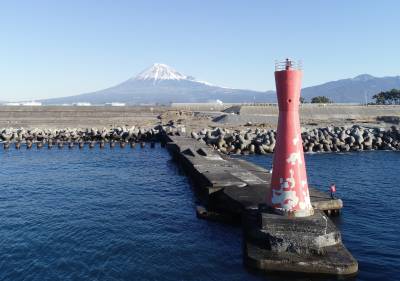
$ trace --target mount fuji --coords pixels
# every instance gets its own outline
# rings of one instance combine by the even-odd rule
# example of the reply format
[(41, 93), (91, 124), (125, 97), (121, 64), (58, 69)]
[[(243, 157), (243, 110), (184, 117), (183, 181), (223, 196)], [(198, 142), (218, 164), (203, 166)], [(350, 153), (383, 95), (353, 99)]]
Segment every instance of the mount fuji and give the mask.
[(156, 63), (136, 76), (115, 86), (94, 92), (67, 97), (47, 99), (40, 101), (44, 104), (64, 104), (84, 102), (88, 102), (94, 104), (101, 104), (115, 102), (121, 102), (133, 105), (146, 104), (168, 104), (172, 102), (207, 102), (219, 100), (230, 103), (235, 102), (269, 102), (276, 99), (273, 92), (263, 92), (248, 90), (233, 89), (221, 87), (202, 81), (196, 80), (194, 77), (185, 75), (177, 71), (168, 65)]

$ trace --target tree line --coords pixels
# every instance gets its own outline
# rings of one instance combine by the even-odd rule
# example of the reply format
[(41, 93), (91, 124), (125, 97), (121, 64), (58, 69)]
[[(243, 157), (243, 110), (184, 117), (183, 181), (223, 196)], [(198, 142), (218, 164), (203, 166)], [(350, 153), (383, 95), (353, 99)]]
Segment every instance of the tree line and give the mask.
[[(315, 96), (317, 97), (313, 97), (310, 102), (313, 103), (322, 103), (324, 104), (329, 103), (333, 103), (333, 101), (327, 97), (325, 96)], [(305, 99), (302, 97), (300, 97), (300, 103), (307, 103)]]
[(400, 105), (400, 90), (398, 89), (393, 89), (389, 91), (383, 91), (377, 94), (376, 94), (372, 97), (375, 101), (375, 104), (388, 105)]

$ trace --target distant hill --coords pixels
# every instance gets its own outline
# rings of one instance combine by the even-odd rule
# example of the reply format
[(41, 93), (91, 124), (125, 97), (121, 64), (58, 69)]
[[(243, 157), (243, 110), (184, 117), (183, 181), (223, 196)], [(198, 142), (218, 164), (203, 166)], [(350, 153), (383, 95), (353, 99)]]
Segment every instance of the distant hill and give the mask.
[(308, 101), (310, 101), (312, 97), (319, 96), (326, 96), (335, 102), (340, 103), (365, 103), (366, 99), (371, 102), (373, 95), (381, 91), (389, 90), (395, 88), (400, 89), (400, 76), (386, 77), (375, 77), (367, 74), (363, 74), (353, 78), (340, 80), (329, 82), (319, 85), (308, 87), (302, 89), (302, 96)]
[[(263, 92), (250, 90), (236, 89), (222, 87), (205, 82), (197, 80), (191, 76), (187, 76), (164, 64), (160, 64), (156, 63), (136, 76), (115, 86), (105, 89), (89, 93), (59, 98), (40, 100), (44, 104), (67, 104), (83, 102), (88, 102), (94, 104), (101, 104), (115, 102), (121, 102), (129, 104), (168, 104), (171, 102), (207, 102), (219, 100), (226, 103), (274, 102), (276, 102), (276, 96), (275, 91), (269, 91)], [(313, 96), (326, 96), (335, 102), (340, 103), (364, 103), (366, 100), (371, 101), (374, 94), (394, 88), (400, 88), (400, 76), (386, 77), (379, 78), (367, 74), (363, 74), (352, 78), (328, 82), (320, 85), (308, 87), (302, 89), (302, 96), (309, 102)]]
[(167, 65), (161, 64), (155, 64), (132, 78), (115, 86), (95, 92), (66, 97), (41, 100), (42, 104), (60, 104), (84, 102), (88, 102), (94, 104), (100, 104), (112, 102), (123, 102), (129, 104), (168, 104), (171, 102), (207, 102), (219, 100), (230, 103), (241, 102), (251, 102), (255, 101), (262, 102), (267, 102), (274, 98), (268, 95), (264, 92), (226, 88), (217, 86), (203, 81), (199, 81), (190, 76), (183, 75)]

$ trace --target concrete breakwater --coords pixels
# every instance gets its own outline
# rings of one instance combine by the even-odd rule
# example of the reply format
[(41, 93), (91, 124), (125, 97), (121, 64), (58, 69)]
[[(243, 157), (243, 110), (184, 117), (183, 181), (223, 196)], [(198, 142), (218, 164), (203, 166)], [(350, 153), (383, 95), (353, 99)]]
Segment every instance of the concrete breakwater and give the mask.
[(68, 143), (71, 148), (75, 143), (79, 143), (80, 147), (85, 143), (90, 143), (91, 148), (99, 141), (100, 146), (106, 142), (114, 143), (119, 142), (124, 145), (125, 143), (148, 142), (155, 142), (160, 141), (161, 136), (164, 134), (181, 134), (185, 133), (185, 128), (166, 125), (164, 126), (160, 125), (153, 127), (137, 127), (133, 126), (129, 128), (123, 127), (118, 127), (109, 129), (105, 128), (100, 129), (94, 128), (88, 128), (44, 129), (36, 128), (32, 129), (16, 128), (4, 128), (0, 130), (0, 139), (3, 143), (4, 148), (8, 148), (11, 143), (15, 143), (15, 147), (18, 149), (23, 142), (29, 149), (35, 143), (39, 149), (46, 144), (50, 147), (55, 144), (62, 147), (64, 143)]
[[(305, 152), (341, 152), (371, 150), (400, 150), (400, 131), (399, 126), (392, 126), (388, 129), (374, 127), (374, 128), (357, 125), (349, 127), (337, 127), (331, 126), (307, 130), (302, 133), (303, 148)], [(223, 153), (228, 154), (265, 154), (274, 152), (276, 141), (276, 130), (267, 130), (260, 128), (250, 128), (246, 130), (238, 131), (234, 131), (218, 128), (214, 129), (203, 129), (197, 132), (194, 130), (191, 134), (192, 137), (213, 147)]]
[(271, 175), (268, 170), (243, 160), (234, 158), (224, 155), (204, 144), (193, 139), (179, 136), (166, 136), (167, 148), (192, 181), (195, 188), (195, 192), (204, 206), (197, 206), (197, 215), (201, 218), (222, 221), (240, 221), (243, 229), (243, 261), (248, 267), (267, 272), (272, 271), (338, 275), (354, 275), (358, 270), (358, 263), (343, 245), (340, 232), (332, 222), (327, 215), (337, 215), (343, 206), (342, 199), (332, 199), (329, 195), (310, 186), (310, 199), (315, 212), (313, 216), (297, 219), (266, 212), (265, 199), (271, 187)]
[[(181, 125), (167, 124), (150, 127), (140, 127), (134, 126), (130, 127), (96, 128), (76, 128), (50, 129), (34, 128), (30, 129), (18, 128), (0, 128), (0, 140), (5, 148), (9, 147), (13, 142), (18, 149), (22, 143), (30, 147), (36, 143), (39, 148), (46, 144), (53, 145), (57, 144), (92, 143), (119, 142), (125, 143), (148, 142), (159, 142), (163, 135), (186, 135), (186, 128)], [(302, 133), (303, 146), (304, 152), (341, 152), (371, 150), (400, 150), (400, 130), (398, 126), (393, 126), (388, 129), (365, 127), (357, 125), (349, 127), (329, 127), (306, 130)], [(212, 147), (225, 154), (264, 154), (273, 153), (276, 141), (276, 131), (259, 128), (251, 128), (240, 131), (233, 131), (221, 128), (209, 129), (205, 128), (199, 131), (191, 131), (191, 137)]]

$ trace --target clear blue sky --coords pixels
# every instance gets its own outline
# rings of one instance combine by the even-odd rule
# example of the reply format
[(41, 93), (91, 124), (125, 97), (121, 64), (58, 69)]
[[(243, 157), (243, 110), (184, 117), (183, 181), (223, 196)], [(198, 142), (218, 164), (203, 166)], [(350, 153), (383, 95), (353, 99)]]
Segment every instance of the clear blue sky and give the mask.
[(216, 84), (228, 87), (267, 90), (274, 88), (273, 73), (275, 59), (282, 59), (288, 56), (303, 60), (305, 73), (303, 85), (308, 86), (367, 73), (377, 76), (391, 76), (400, 74), (400, 23), (399, 19), (400, 1), (272, 1), (192, 0), (112, 1), (92, 0), (46, 1), (42, 0), (16, 1), (0, 0), (0, 100), (36, 99), (78, 94), (108, 87), (128, 79), (155, 62), (165, 63), (185, 74)]

